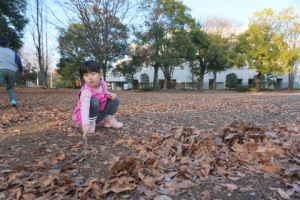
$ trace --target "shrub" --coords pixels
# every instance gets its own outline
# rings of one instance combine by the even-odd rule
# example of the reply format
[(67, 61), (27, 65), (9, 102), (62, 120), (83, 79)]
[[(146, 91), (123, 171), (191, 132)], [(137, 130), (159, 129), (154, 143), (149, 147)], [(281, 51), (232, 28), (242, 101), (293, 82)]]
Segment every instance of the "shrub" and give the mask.
[(251, 92), (255, 92), (257, 90), (254, 88), (249, 88), (250, 93)]
[(153, 90), (153, 86), (147, 85), (145, 85), (141, 87), (140, 90), (143, 91), (152, 91)]
[(149, 77), (148, 74), (144, 73), (142, 73), (140, 77), (141, 81), (142, 84), (147, 83), (151, 82), (149, 81)]
[(225, 87), (228, 89), (236, 89), (238, 85), (238, 78), (236, 74), (234, 73), (231, 73), (227, 74), (225, 82)]
[(236, 89), (236, 91), (241, 92), (247, 92), (248, 90), (248, 86), (246, 85), (238, 85)]

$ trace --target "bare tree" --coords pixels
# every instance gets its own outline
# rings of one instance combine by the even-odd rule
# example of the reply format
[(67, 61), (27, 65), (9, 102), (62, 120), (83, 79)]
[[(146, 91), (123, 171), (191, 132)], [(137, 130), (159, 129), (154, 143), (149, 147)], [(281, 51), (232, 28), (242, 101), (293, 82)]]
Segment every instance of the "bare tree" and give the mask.
[(47, 18), (46, 14), (44, 17), (45, 12), (44, 11), (44, 0), (33, 0), (31, 1), (30, 2), (31, 16), (32, 22), (30, 28), (30, 30), (36, 51), (36, 55), (37, 59), (43, 86), (44, 88), (48, 88), (47, 73), (48, 73), (49, 63), (48, 49), (47, 26)]
[[(136, 16), (137, 7), (143, 0), (70, 0), (66, 1), (55, 0), (58, 5), (64, 10), (65, 15), (68, 20), (68, 24), (82, 24), (86, 31), (88, 37), (84, 36), (76, 28), (72, 29), (77, 35), (82, 35), (82, 39), (85, 43), (89, 45), (92, 53), (91, 57), (97, 61), (102, 67), (104, 74), (104, 79), (106, 78), (107, 70), (110, 60), (105, 57), (110, 52), (114, 52), (116, 44), (120, 39), (128, 39), (129, 27), (133, 19), (137, 19)], [(61, 28), (65, 28), (68, 26), (57, 17), (53, 11), (51, 11), (52, 13), (60, 23)], [(120, 54), (126, 55), (126, 52), (120, 52)]]

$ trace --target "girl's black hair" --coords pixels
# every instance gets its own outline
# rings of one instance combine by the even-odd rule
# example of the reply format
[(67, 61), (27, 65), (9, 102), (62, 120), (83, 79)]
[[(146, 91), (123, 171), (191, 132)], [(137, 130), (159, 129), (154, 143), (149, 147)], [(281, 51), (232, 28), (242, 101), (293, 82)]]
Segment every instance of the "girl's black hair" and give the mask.
[(83, 85), (85, 83), (83, 77), (83, 75), (89, 72), (94, 72), (101, 73), (102, 71), (101, 67), (99, 63), (93, 60), (88, 60), (90, 61), (86, 61), (82, 63), (79, 70), (80, 74), (80, 79)]

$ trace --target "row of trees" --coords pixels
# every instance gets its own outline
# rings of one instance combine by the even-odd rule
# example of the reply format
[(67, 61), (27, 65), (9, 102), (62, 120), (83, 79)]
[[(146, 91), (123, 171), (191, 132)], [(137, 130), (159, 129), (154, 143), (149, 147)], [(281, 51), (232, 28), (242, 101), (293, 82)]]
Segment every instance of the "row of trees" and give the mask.
[[(78, 76), (78, 67), (85, 59), (96, 59), (102, 67), (104, 72), (104, 80), (110, 71), (115, 76), (130, 76), (132, 81), (135, 73), (141, 70), (143, 63), (154, 67), (154, 89), (159, 89), (158, 82), (158, 71), (162, 70), (168, 87), (174, 72), (175, 67), (188, 63), (193, 77), (200, 82), (200, 91), (203, 91), (204, 74), (210, 73), (214, 75), (214, 88), (217, 73), (233, 67), (241, 68), (248, 64), (249, 68), (257, 72), (256, 88), (259, 92), (259, 81), (262, 75), (280, 75), (289, 72), (289, 90), (293, 88), (294, 79), (300, 65), (294, 65), (299, 58), (297, 46), (300, 32), (299, 17), (292, 8), (284, 9), (280, 12), (275, 12), (270, 9), (255, 13), (249, 23), (249, 27), (244, 33), (236, 35), (232, 34), (239, 24), (226, 18), (210, 17), (202, 22), (197, 22), (190, 14), (190, 9), (179, 0), (112, 0), (108, 1), (92, 0), (70, 0), (66, 2), (56, 1), (69, 19), (67, 25), (47, 5), (46, 0), (31, 0), (30, 4), (32, 24), (30, 28), (34, 43), (43, 86), (48, 87), (47, 74), (49, 67), (47, 24), (55, 24), (59, 32), (59, 51), (61, 56), (57, 67), (60, 74), (74, 83)], [(0, 33), (5, 34), (12, 38), (13, 48), (18, 49), (22, 44), (20, 39), (25, 25), (28, 21), (24, 16), (27, 1), (21, 0), (14, 0), (7, 3), (0, 0), (1, 9), (0, 20)], [(49, 10), (52, 17), (56, 18), (56, 22), (48, 20), (45, 9)], [(8, 8), (3, 10), (2, 7)]]
[[(298, 33), (299, 17), (293, 13), (293, 8), (284, 9), (282, 12), (277, 13), (268, 8), (262, 12), (255, 13), (249, 24), (249, 28), (243, 34), (235, 35), (230, 33), (237, 31), (238, 23), (224, 18), (210, 17), (201, 23), (198, 23), (189, 15), (190, 9), (181, 2), (174, 0), (159, 0), (145, 2), (140, 7), (143, 12), (147, 10), (143, 24), (133, 29), (133, 44), (127, 44), (125, 40), (116, 40), (114, 44), (111, 52), (104, 55), (113, 55), (103, 59), (107, 62), (104, 64), (105, 72), (112, 67), (114, 61), (119, 60), (112, 72), (113, 76), (130, 76), (133, 85), (134, 75), (141, 70), (144, 64), (151, 65), (154, 69), (154, 78), (153, 83), (154, 89), (158, 90), (158, 71), (162, 69), (168, 88), (174, 72), (174, 67), (189, 63), (191, 73), (199, 80), (200, 86), (200, 91), (203, 91), (203, 82), (205, 74), (210, 73), (214, 75), (214, 81), (213, 88), (215, 89), (216, 76), (218, 72), (221, 72), (233, 67), (241, 68), (248, 64), (249, 68), (254, 70), (258, 73), (256, 81), (256, 90), (259, 91), (260, 78), (262, 74), (269, 75), (275, 74), (281, 75), (289, 71), (290, 79), (289, 89), (292, 89), (294, 77), (298, 69), (294, 65), (299, 58), (299, 53), (296, 47), (296, 42), (298, 38)], [(63, 40), (66, 45), (59, 45), (63, 48), (77, 41), (75, 36), (67, 38), (76, 31), (62, 32)], [(84, 41), (81, 45), (75, 43), (73, 47), (68, 47), (67, 50), (73, 49), (69, 55), (78, 54), (74, 49), (79, 47), (87, 52)], [(81, 30), (82, 34), (86, 33), (84, 28), (79, 29), (80, 24), (76, 24), (77, 30)], [(79, 64), (74, 62), (73, 66), (76, 68)], [(62, 56), (61, 60), (65, 59), (62, 51)], [(128, 56), (128, 58), (121, 60), (124, 56)], [(74, 28), (74, 24), (68, 28)], [(80, 55), (73, 58), (80, 58)], [(87, 55), (81, 57), (85, 58)]]

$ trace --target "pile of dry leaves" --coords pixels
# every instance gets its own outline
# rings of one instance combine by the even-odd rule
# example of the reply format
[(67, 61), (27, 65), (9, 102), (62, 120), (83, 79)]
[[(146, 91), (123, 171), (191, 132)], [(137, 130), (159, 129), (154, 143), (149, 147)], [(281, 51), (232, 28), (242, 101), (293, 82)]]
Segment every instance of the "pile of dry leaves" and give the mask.
[[(274, 125), (263, 126), (259, 125), (246, 125), (242, 123), (231, 123), (218, 129), (200, 130), (192, 127), (188, 128), (181, 127), (173, 129), (173, 133), (163, 135), (156, 133), (147, 138), (136, 136), (118, 141), (115, 145), (123, 145), (133, 149), (136, 153), (117, 162), (112, 163), (109, 167), (110, 172), (109, 177), (100, 180), (91, 178), (87, 180), (82, 177), (71, 178), (76, 171), (76, 165), (70, 164), (58, 170), (46, 170), (45, 159), (32, 165), (0, 172), (0, 199), (23, 199), (27, 200), (40, 199), (91, 199), (106, 199), (107, 197), (118, 196), (122, 198), (131, 198), (137, 193), (145, 199), (168, 200), (183, 193), (186, 189), (206, 183), (215, 184), (226, 188), (230, 191), (238, 190), (242, 192), (251, 192), (251, 187), (242, 188), (229, 182), (242, 179), (249, 174), (258, 174), (266, 178), (270, 177), (282, 180), (286, 183), (287, 189), (279, 188), (269, 188), (277, 195), (284, 199), (300, 198), (300, 127), (294, 124)], [(52, 155), (52, 164), (57, 164), (57, 160), (64, 160), (62, 154)], [(202, 199), (211, 199), (209, 192), (202, 192)]]

